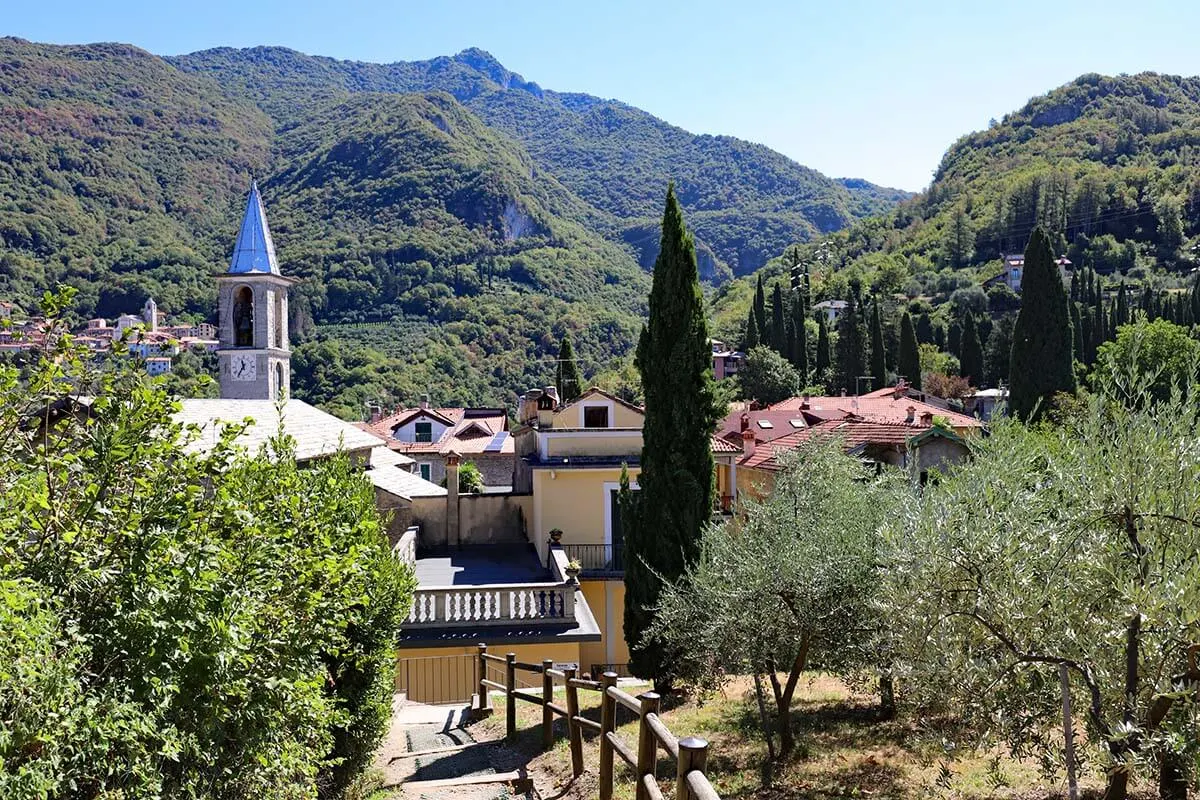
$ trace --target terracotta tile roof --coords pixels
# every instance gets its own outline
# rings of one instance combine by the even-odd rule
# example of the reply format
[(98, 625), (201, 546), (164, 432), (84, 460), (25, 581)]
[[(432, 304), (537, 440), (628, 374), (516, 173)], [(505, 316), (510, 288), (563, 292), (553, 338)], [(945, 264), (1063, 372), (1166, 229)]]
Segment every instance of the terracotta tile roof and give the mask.
[(742, 448), (714, 434), (711, 439), (713, 453), (738, 453), (742, 452)]
[(845, 419), (823, 422), (756, 448), (754, 452), (738, 460), (738, 466), (776, 472), (781, 466), (776, 457), (782, 453), (794, 450), (807, 442), (835, 436), (842, 438), (843, 449), (850, 452), (864, 446), (874, 446), (906, 448), (911, 439), (927, 436), (933, 430), (931, 426), (911, 425), (900, 423), (884, 423)]
[(807, 400), (807, 408), (803, 408), (805, 399), (797, 396), (771, 406), (771, 411), (790, 411), (803, 410), (805, 415), (820, 419), (830, 419), (852, 415), (867, 421), (887, 423), (906, 423), (910, 406), (914, 409), (914, 419), (918, 420), (925, 413), (946, 418), (954, 428), (982, 428), (982, 422), (976, 418), (904, 396), (897, 398), (889, 394), (885, 396), (858, 396), (812, 397)]
[(770, 442), (788, 435), (808, 426), (804, 414), (798, 410), (779, 410), (769, 409), (751, 411), (735, 410), (728, 414), (718, 426), (716, 436), (734, 444), (741, 450), (741, 417), (746, 416), (755, 435), (756, 443)]
[[(357, 423), (360, 428), (384, 439), (391, 450), (404, 453), (428, 453), (443, 454), (453, 451), (461, 455), (492, 453), (500, 455), (511, 455), (515, 452), (512, 434), (497, 438), (499, 434), (508, 432), (507, 412), (502, 408), (410, 408), (400, 410), (373, 423)], [(447, 427), (438, 440), (430, 442), (406, 442), (393, 438), (395, 429), (420, 416), (427, 416), (440, 422)]]

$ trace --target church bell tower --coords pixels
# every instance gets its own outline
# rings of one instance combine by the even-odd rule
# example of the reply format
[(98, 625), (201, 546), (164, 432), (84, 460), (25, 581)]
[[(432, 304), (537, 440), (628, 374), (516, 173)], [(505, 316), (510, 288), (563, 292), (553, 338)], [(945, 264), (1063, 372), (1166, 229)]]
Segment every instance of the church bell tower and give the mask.
[(229, 269), (218, 277), (219, 303), (218, 348), (220, 397), (232, 399), (277, 399), (290, 395), (290, 348), (288, 338), (288, 290), (295, 280), (281, 275), (258, 186), (253, 183)]

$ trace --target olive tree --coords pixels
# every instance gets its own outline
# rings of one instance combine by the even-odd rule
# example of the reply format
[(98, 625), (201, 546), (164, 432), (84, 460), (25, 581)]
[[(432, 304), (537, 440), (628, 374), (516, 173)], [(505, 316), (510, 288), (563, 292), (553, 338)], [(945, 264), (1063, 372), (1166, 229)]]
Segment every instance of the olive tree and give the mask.
[(978, 731), (1010, 742), (1015, 752), (1040, 754), (1048, 772), (1057, 764), (1055, 724), (1061, 711), (1057, 670), (1065, 665), (1095, 752), (1107, 769), (1107, 800), (1126, 797), (1131, 774), (1153, 768), (1165, 798), (1186, 794), (1188, 757), (1196, 753), (1194, 681), (1200, 680), (1193, 657), (1200, 634), (1200, 446), (1197, 436), (1200, 406), (1177, 395), (1150, 410), (1147, 402), (1125, 405), (1105, 397), (1090, 397), (1054, 428), (1002, 423), (974, 447), (974, 460), (911, 501), (889, 533), (887, 591), (899, 672), (908, 702), (922, 712), (955, 714)]
[(770, 493), (761, 499), (742, 499), (737, 520), (706, 529), (700, 558), (662, 597), (654, 632), (674, 658), (679, 678), (703, 689), (714, 689), (734, 674), (754, 674), (769, 748), (774, 751), (763, 697), (762, 678), (768, 679), (774, 703), (774, 730), (779, 738), (781, 756), (794, 747), (789, 710), (801, 673), (813, 663), (846, 674), (872, 663), (879, 624), (875, 605), (881, 542), (878, 529), (894, 506), (903, 478), (897, 471), (878, 475), (843, 453), (840, 440), (828, 439), (804, 445), (786, 459)]

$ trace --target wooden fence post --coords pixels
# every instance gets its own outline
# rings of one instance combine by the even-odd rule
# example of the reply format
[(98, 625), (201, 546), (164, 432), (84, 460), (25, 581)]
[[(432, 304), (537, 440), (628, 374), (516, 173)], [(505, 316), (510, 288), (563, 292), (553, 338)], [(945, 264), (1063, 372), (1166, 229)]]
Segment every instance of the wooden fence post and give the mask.
[(599, 794), (600, 800), (612, 800), (613, 790), (613, 767), (614, 753), (612, 744), (607, 735), (615, 732), (616, 700), (608, 695), (608, 689), (616, 685), (617, 677), (616, 673), (610, 671), (604, 673), (601, 677), (602, 700), (601, 709), (600, 758), (600, 779)]
[(583, 762), (582, 735), (581, 726), (576, 720), (580, 713), (578, 694), (578, 689), (570, 683), (576, 678), (577, 668), (571, 667), (563, 671), (566, 677), (566, 705), (568, 713), (568, 727), (573, 776), (577, 777), (583, 774), (584, 769)]
[(640, 695), (640, 715), (637, 757), (637, 775), (636, 796), (637, 800), (649, 800), (649, 793), (642, 780), (645, 775), (655, 775), (657, 741), (654, 733), (651, 729), (648, 720), (649, 715), (659, 711), (660, 696), (652, 691)]
[(552, 659), (546, 659), (542, 660), (543, 676), (542, 686), (543, 702), (542, 727), (543, 749), (547, 751), (553, 747), (554, 739), (553, 729), (554, 713), (551, 707), (554, 693), (554, 679), (551, 673), (554, 663)]
[(516, 734), (516, 697), (515, 693), (516, 685), (516, 669), (515, 665), (516, 653), (506, 653), (506, 736), (511, 737)]
[(479, 710), (485, 712), (490, 709), (489, 688), (482, 682), (486, 679), (487, 673), (487, 661), (485, 657), (487, 653), (487, 645), (481, 642), (478, 646), (478, 656), (477, 660), (478, 680)]
[(687, 781), (687, 775), (694, 770), (699, 770), (702, 774), (705, 770), (709, 745), (706, 740), (695, 737), (688, 737), (678, 741), (678, 751), (676, 785), (676, 800), (688, 800), (691, 796)]

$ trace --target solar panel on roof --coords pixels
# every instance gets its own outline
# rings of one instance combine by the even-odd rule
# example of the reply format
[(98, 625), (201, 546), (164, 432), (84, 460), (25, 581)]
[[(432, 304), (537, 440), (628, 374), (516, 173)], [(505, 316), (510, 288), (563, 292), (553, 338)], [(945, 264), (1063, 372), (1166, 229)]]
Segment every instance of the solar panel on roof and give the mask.
[(508, 431), (501, 431), (493, 436), (491, 440), (484, 449), (484, 452), (500, 452), (508, 436)]

